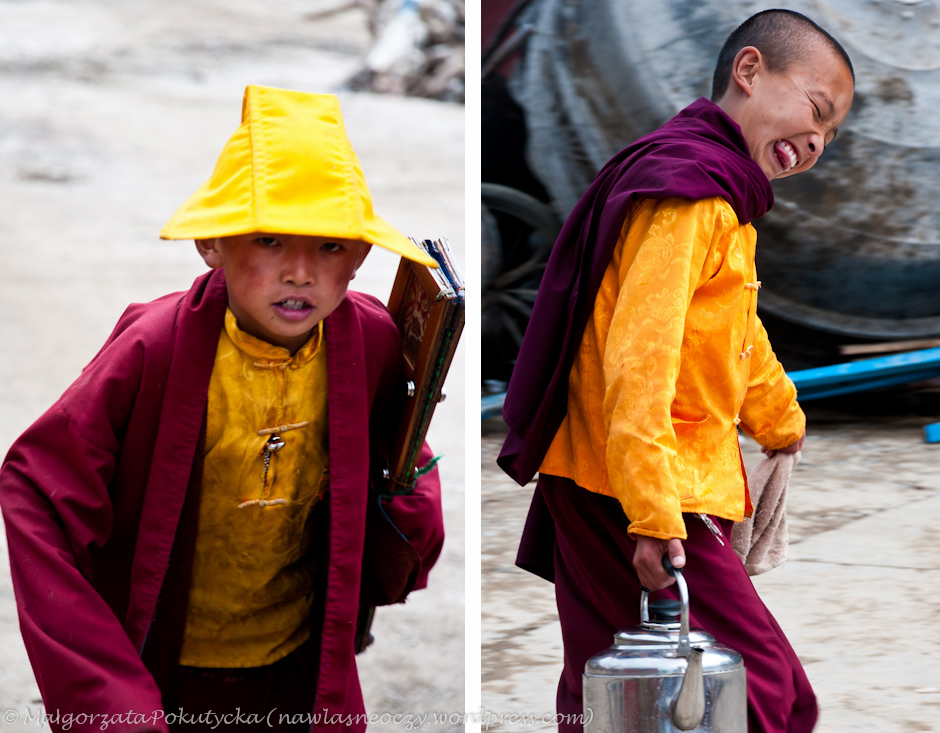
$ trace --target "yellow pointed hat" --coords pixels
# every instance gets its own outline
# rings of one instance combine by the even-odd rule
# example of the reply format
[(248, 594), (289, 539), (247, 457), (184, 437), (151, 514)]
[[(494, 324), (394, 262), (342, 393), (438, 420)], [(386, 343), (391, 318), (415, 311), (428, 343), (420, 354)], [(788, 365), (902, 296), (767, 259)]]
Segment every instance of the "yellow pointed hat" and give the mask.
[(224, 147), (212, 175), (171, 218), (159, 233), (162, 239), (206, 239), (256, 232), (308, 235), (358, 240), (381, 246), (411, 260), (437, 267), (432, 258), (373, 211), (372, 201), (358, 160), (346, 134), (338, 99), (335, 95), (309, 93), (250, 85), (245, 90), (241, 124)]

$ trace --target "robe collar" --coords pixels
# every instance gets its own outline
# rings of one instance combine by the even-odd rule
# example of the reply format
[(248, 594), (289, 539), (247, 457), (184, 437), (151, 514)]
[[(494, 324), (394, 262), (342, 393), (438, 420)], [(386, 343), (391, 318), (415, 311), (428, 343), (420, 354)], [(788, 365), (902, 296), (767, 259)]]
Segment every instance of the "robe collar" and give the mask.
[(311, 362), (319, 352), (323, 337), (324, 324), (322, 320), (315, 326), (310, 336), (297, 352), (292, 356), (287, 348), (275, 345), (256, 337), (241, 329), (238, 324), (237, 318), (229, 307), (226, 311), (224, 328), (228, 336), (238, 349), (252, 358), (260, 360), (270, 364), (289, 363), (296, 369)]

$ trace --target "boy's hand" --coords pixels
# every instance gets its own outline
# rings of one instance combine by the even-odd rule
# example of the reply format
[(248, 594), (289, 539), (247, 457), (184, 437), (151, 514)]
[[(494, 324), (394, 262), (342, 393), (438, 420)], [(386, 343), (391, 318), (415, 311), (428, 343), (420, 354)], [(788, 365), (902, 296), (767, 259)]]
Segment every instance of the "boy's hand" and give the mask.
[(674, 567), (682, 569), (685, 564), (685, 554), (681, 540), (677, 539), (664, 540), (641, 535), (637, 535), (637, 548), (634, 555), (633, 564), (638, 574), (641, 584), (650, 591), (660, 590), (674, 583), (675, 579), (667, 574), (662, 564), (662, 557), (667, 554)]
[(778, 453), (786, 453), (793, 454), (801, 451), (802, 450), (806, 435), (805, 431), (798, 441), (782, 448), (774, 450), (765, 448), (761, 448), (761, 452), (769, 458), (772, 457)]

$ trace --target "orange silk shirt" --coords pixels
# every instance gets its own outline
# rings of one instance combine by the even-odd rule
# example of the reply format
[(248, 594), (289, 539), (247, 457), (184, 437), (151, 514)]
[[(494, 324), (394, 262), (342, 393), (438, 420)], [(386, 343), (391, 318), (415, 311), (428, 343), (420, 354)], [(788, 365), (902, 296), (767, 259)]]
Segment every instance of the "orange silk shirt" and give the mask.
[[(231, 311), (227, 310), (209, 386), (206, 449), (190, 597), (180, 664), (199, 667), (254, 667), (270, 664), (287, 655), (309, 638), (315, 558), (311, 557), (310, 515), (328, 483), (327, 370), (322, 325), (292, 358), (287, 349), (264, 342), (240, 330)], [(284, 442), (280, 449), (269, 453), (266, 470), (264, 447), (274, 434)]]
[(599, 290), (569, 377), (568, 411), (539, 469), (544, 473), (569, 478), (585, 489), (617, 498), (631, 521), (629, 533), (664, 538), (686, 538), (682, 512), (705, 513), (740, 522), (751, 510), (737, 432), (737, 425), (767, 448), (781, 448), (799, 440), (805, 429), (805, 418), (796, 400), (796, 390), (772, 351), (766, 333), (756, 313), (757, 289), (755, 258), (756, 232), (751, 224), (741, 225), (730, 205), (722, 198), (700, 200), (641, 200), (635, 204), (624, 226)]

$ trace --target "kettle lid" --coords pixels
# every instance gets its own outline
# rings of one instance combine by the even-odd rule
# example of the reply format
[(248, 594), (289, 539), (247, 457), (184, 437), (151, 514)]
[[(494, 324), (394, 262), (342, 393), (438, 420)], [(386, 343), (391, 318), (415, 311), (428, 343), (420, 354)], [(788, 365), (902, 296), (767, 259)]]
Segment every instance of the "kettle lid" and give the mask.
[[(648, 603), (648, 614), (644, 613), (643, 619), (639, 625), (621, 630), (614, 635), (614, 647), (632, 647), (641, 646), (649, 650), (661, 648), (675, 650), (678, 644), (681, 628), (680, 618), (682, 605), (680, 601), (673, 599), (659, 599)], [(715, 637), (703, 629), (691, 628), (688, 632), (688, 638), (691, 646), (706, 648), (717, 644)]]
[(681, 601), (677, 599), (667, 598), (662, 598), (648, 603), (648, 611), (649, 621), (661, 623), (675, 623), (679, 625), (682, 607)]
[[(642, 634), (635, 634), (638, 629), (650, 632), (668, 632), (670, 636), (670, 643), (675, 644), (675, 635), (681, 631), (681, 620), (682, 604), (678, 599), (664, 598), (649, 602), (642, 608), (642, 619), (639, 627), (622, 631), (615, 635), (615, 644), (619, 635), (624, 635), (624, 640), (642, 638)], [(711, 634), (701, 629), (690, 628), (688, 633), (690, 641), (694, 646), (700, 646), (714, 644), (715, 640)], [(626, 643), (636, 643), (634, 640)]]

